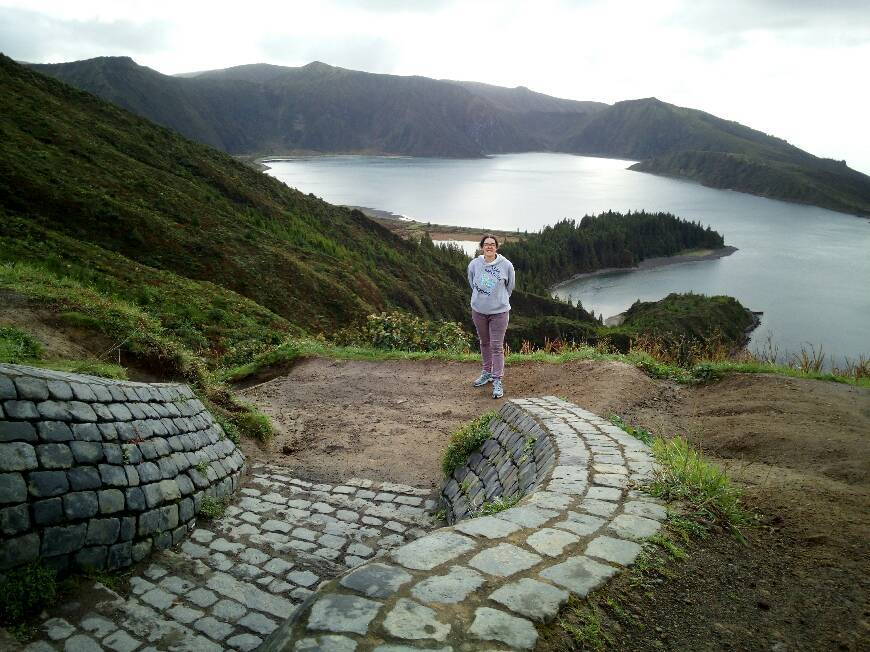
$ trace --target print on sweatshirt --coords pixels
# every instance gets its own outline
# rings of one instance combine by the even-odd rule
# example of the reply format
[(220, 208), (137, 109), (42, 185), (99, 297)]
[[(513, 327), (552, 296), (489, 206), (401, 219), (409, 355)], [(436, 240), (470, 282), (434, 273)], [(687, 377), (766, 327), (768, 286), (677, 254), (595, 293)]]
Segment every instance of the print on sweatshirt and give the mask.
[(476, 282), (477, 291), (490, 296), (501, 279), (501, 268), (495, 265), (490, 266), (485, 266), (482, 271)]

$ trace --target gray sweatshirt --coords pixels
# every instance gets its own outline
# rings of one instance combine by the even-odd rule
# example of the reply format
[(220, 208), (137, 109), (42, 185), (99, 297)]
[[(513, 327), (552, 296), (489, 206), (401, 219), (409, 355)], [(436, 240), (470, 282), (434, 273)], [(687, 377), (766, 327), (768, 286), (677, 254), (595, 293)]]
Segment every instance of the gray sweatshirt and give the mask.
[(486, 263), (482, 254), (472, 259), (468, 267), (467, 274), (469, 283), (472, 289), (471, 306), (474, 311), (484, 314), (496, 314), (511, 310), (509, 299), (515, 285), (515, 273), (512, 263), (498, 253), (493, 263)]

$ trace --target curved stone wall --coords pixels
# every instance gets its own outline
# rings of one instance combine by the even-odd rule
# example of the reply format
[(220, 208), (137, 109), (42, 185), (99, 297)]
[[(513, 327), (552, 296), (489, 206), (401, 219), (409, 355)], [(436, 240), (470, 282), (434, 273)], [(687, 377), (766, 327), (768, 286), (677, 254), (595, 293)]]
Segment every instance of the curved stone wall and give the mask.
[(481, 447), (470, 455), (465, 465), (455, 470), (442, 489), (440, 500), (446, 512), (448, 523), (452, 524), (477, 513), (485, 503), (498, 499), (513, 500), (534, 492), (555, 466), (555, 448), (549, 436), (530, 415), (513, 403), (506, 403), (490, 424), (492, 435)]
[(152, 549), (165, 549), (184, 538), (205, 495), (221, 498), (236, 490), (245, 459), (187, 385), (126, 382), (0, 363), (0, 571), (38, 558), (61, 571), (71, 567), (118, 569), (143, 559)]
[[(323, 585), (259, 649), (267, 651), (394, 652), (413, 649), (483, 651), (534, 649), (538, 636), (535, 623), (552, 619), (572, 593), (583, 597), (635, 560), (643, 540), (659, 531), (667, 512), (657, 499), (632, 488), (632, 482), (649, 479), (654, 464), (648, 447), (596, 415), (555, 397), (511, 401), (503, 406), (493, 430), (497, 444), (484, 444), (489, 467), (473, 457), (466, 465), (482, 485), (477, 493), (496, 498), (498, 485), (509, 491), (515, 486), (502, 458), (510, 453), (517, 469), (517, 492), (525, 485), (529, 492), (515, 506), (488, 517), (466, 518), (402, 546)], [(461, 501), (451, 500), (450, 507), (457, 515), (465, 508)], [(473, 497), (465, 500), (471, 506), (479, 500)], [(552, 447), (552, 460), (548, 459), (547, 446)]]

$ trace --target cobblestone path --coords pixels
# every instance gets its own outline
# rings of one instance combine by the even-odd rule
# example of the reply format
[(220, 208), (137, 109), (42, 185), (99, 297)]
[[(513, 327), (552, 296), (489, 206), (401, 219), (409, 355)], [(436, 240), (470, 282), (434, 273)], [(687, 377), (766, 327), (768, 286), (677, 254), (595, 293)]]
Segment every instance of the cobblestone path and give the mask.
[(428, 498), (428, 492), (413, 487), (354, 478), (342, 485), (314, 484), (291, 477), (286, 468), (275, 466), (256, 466), (221, 519), (210, 521), (199, 518), (195, 531), (176, 549), (156, 554), (130, 578), (130, 593), (126, 598), (98, 584), (82, 591), (82, 601), (60, 605), (42, 624), (38, 639), (22, 649), (32, 652), (63, 650), (67, 652), (161, 650), (201, 652), (256, 649), (322, 581), (332, 578), (384, 552), (421, 537), (434, 527), (435, 502)]

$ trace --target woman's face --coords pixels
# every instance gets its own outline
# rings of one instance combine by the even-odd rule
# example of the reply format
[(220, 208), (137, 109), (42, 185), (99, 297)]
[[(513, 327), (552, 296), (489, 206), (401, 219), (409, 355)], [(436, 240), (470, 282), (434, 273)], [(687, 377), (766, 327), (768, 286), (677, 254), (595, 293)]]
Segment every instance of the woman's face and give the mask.
[(491, 238), (486, 238), (483, 242), (482, 248), (483, 252), (486, 257), (490, 257), (494, 256), (497, 252), (497, 244), (495, 240)]

